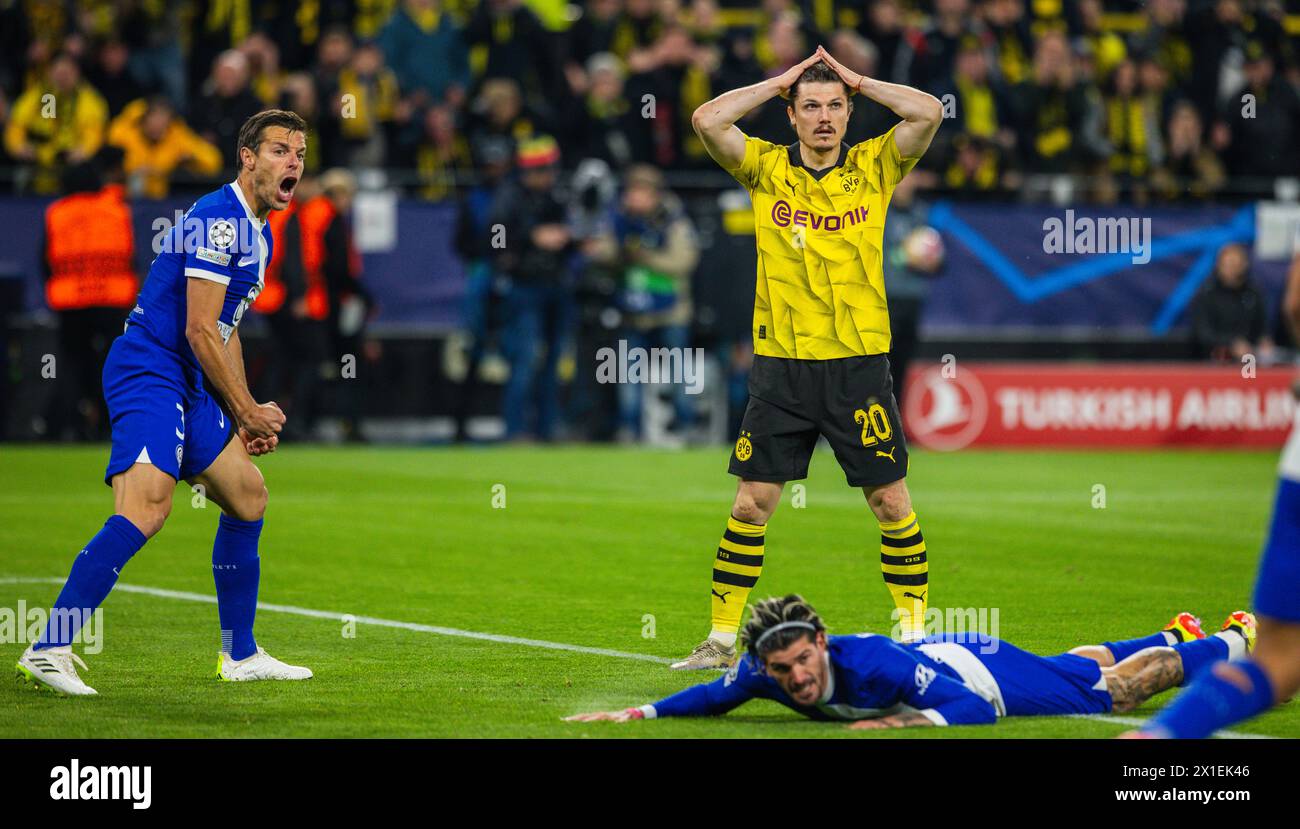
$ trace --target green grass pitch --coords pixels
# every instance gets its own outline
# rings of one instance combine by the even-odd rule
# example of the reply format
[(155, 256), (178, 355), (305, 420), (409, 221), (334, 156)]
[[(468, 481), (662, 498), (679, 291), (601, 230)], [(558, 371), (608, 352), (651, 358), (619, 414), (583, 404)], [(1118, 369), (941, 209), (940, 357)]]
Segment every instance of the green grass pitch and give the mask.
[[(724, 448), (675, 452), (588, 447), (392, 448), (286, 448), (260, 462), (272, 494), (261, 545), (263, 603), (670, 658), (683, 656), (708, 630), (709, 570), (734, 489)], [(0, 737), (798, 737), (877, 738), (835, 725), (807, 721), (770, 702), (753, 702), (723, 718), (614, 724), (562, 723), (567, 714), (648, 702), (712, 676), (671, 672), (658, 662), (358, 623), (351, 638), (340, 620), (261, 610), (257, 640), (275, 655), (316, 671), (312, 682), (228, 684), (213, 680), (219, 637), (215, 604), (118, 590), (105, 604), (103, 653), (86, 657), (97, 699), (61, 699), (0, 682)], [(1212, 628), (1248, 600), (1274, 489), (1274, 452), (982, 452), (914, 453), (909, 482), (930, 550), (932, 606), (998, 608), (1000, 637), (1040, 653), (1155, 631), (1176, 611), (1193, 610)], [(754, 596), (800, 592), (814, 602), (833, 632), (889, 631), (890, 601), (878, 570), (878, 533), (859, 491), (848, 489), (831, 454), (819, 451), (799, 509), (790, 489), (769, 527), (765, 570)], [(112, 510), (111, 492), (100, 483), (105, 447), (0, 447), (0, 608), (51, 603), (59, 584), (15, 580), (65, 577), (72, 558)], [(123, 584), (212, 596), (210, 550), (218, 509), (193, 507), (189, 489), (178, 488), (171, 521), (123, 572)], [(994, 726), (887, 732), (888, 737), (1111, 737), (1126, 728), (1123, 722), (1071, 718), (1008, 719)], [(1300, 704), (1292, 703), (1234, 731), (1300, 738)], [(7, 642), (0, 651), (12, 664), (25, 645)], [(1093, 507), (1098, 484), (1105, 486), (1105, 508)]]

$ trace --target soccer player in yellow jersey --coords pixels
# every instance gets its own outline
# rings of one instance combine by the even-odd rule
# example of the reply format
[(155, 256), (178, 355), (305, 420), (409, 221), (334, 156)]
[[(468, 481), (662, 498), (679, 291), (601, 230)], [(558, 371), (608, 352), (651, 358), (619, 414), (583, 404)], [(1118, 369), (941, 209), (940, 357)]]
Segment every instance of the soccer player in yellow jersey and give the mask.
[[(881, 529), (881, 572), (897, 607), (904, 642), (922, 637), (929, 579), (926, 548), (905, 482), (908, 456), (887, 362), (890, 332), (881, 260), (886, 213), (893, 189), (925, 152), (943, 119), (938, 99), (913, 88), (879, 81), (848, 70), (820, 46), (815, 54), (782, 75), (721, 95), (696, 109), (691, 122), (712, 157), (749, 191), (754, 209), (758, 263), (753, 330), (755, 357), (749, 381), (750, 398), (728, 470), (740, 479), (727, 528), (717, 550), (712, 579), (712, 633), (676, 669), (725, 668), (735, 661), (735, 640), (745, 603), (762, 570), (765, 525), (778, 505), (785, 481), (804, 479), (818, 436), (826, 436), (851, 486), (861, 487)], [(787, 113), (798, 140), (785, 147), (747, 136), (734, 125), (746, 113), (779, 94), (788, 99)], [(891, 108), (902, 120), (887, 133), (852, 146), (843, 141), (855, 93)]]

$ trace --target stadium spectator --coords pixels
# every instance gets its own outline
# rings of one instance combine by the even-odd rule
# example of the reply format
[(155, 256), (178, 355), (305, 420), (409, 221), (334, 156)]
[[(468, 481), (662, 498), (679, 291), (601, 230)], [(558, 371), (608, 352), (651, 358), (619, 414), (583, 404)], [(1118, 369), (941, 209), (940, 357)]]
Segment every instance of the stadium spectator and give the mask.
[(233, 151), (241, 125), (250, 117), (263, 109), (262, 104), (249, 88), (250, 70), (248, 58), (241, 52), (232, 49), (220, 54), (213, 65), (212, 72), (204, 91), (193, 109), (193, 129), (207, 142), (226, 152)]
[[(614, 213), (609, 233), (590, 241), (586, 250), (593, 261), (616, 269), (621, 282), (617, 301), (624, 320), (622, 333), (629, 349), (673, 348), (682, 360), (689, 342), (692, 313), (690, 279), (700, 256), (693, 227), (678, 198), (665, 188), (662, 172), (650, 165), (634, 165), (624, 175), (622, 198)], [(618, 438), (624, 442), (641, 438), (642, 384), (629, 382), (618, 385)], [(690, 427), (694, 419), (693, 408), (684, 383), (673, 386), (674, 420), (669, 430), (682, 432)]]
[(621, 169), (634, 161), (650, 159), (652, 137), (646, 119), (641, 118), (639, 109), (632, 106), (624, 92), (625, 73), (620, 60), (610, 52), (592, 54), (578, 81), (582, 86), (566, 98), (560, 112), (560, 121), (566, 129), (565, 145), (572, 148), (579, 157), (600, 159), (615, 169)]
[(1084, 155), (1082, 135), (1089, 107), (1086, 89), (1075, 79), (1075, 70), (1067, 41), (1062, 34), (1053, 32), (1045, 35), (1038, 41), (1034, 55), (1032, 79), (1017, 89), (1027, 116), (1024, 120), (1025, 135), (1019, 142), (1027, 170), (1043, 173), (1069, 173)]
[(621, 0), (586, 0), (582, 14), (565, 33), (564, 54), (565, 62), (564, 71), (571, 88), (575, 91), (585, 87), (584, 68), (592, 56), (599, 53), (613, 52), (615, 40), (623, 23), (621, 11)]
[(1024, 12), (1024, 0), (986, 0), (983, 9), (983, 23), (989, 33), (996, 59), (993, 63), (994, 74), (1008, 87), (1017, 87), (1032, 80), (1034, 73), (1034, 39)]
[(1246, 47), (1244, 69), (1245, 84), (1225, 99), (1213, 137), (1214, 146), (1223, 153), (1230, 174), (1245, 180), (1254, 193), (1271, 194), (1271, 177), (1296, 175), (1300, 170), (1300, 158), (1294, 150), (1300, 140), (1300, 97), (1288, 82), (1275, 74), (1274, 60), (1259, 41), (1253, 41)]
[(238, 50), (248, 59), (249, 77), (249, 89), (259, 101), (262, 108), (273, 107), (278, 101), (285, 74), (280, 67), (280, 52), (278, 46), (264, 32), (255, 31), (239, 45)]
[(1102, 201), (1112, 202), (1123, 196), (1142, 203), (1146, 201), (1148, 173), (1160, 163), (1163, 151), (1160, 132), (1160, 111), (1150, 107), (1150, 99), (1141, 94), (1137, 65), (1126, 59), (1117, 64), (1106, 83), (1103, 105), (1106, 139), (1108, 147), (1108, 164), (1096, 183), (1103, 194)]
[(116, 34), (121, 38), (129, 53), (129, 68), (136, 81), (148, 92), (158, 92), (167, 96), (175, 106), (185, 109), (189, 104), (187, 68), (194, 65), (195, 54), (188, 55), (189, 63), (182, 51), (182, 17), (184, 10), (177, 3), (132, 3), (123, 5), (122, 16)]
[(69, 428), (81, 439), (102, 440), (107, 436), (107, 421), (103, 415), (99, 373), (112, 340), (120, 333), (127, 310), (133, 306), (140, 285), (134, 267), (135, 252), (130, 208), (124, 199), (122, 150), (107, 145), (91, 160), (69, 166), (65, 171), (63, 191), (68, 194), (46, 207), (43, 257), (46, 305), (59, 317), (58, 385), (47, 421), (47, 438), (62, 439)]
[(110, 119), (118, 115), (127, 104), (142, 97), (147, 97), (149, 90), (139, 82), (129, 68), (130, 52), (121, 40), (112, 39), (103, 43), (95, 52), (95, 62), (87, 72), (87, 79), (105, 99)]
[(397, 79), (394, 73), (384, 65), (384, 54), (375, 43), (362, 43), (353, 51), (350, 62), (338, 72), (336, 92), (338, 97), (337, 130), (340, 140), (341, 157), (336, 160), (343, 166), (355, 168), (378, 168), (383, 166), (389, 154), (388, 146), (392, 138), (391, 133), (399, 120), (410, 120), (411, 112), (401, 101)]
[(905, 80), (906, 66), (900, 67), (900, 56), (911, 54), (909, 50), (901, 48), (905, 45), (902, 12), (897, 0), (871, 0), (864, 14), (860, 16), (857, 32), (877, 49), (878, 78), (890, 82), (900, 82)]
[(498, 189), (512, 170), (514, 150), (512, 143), (499, 137), (486, 142), (480, 148), (480, 176), (463, 190), (459, 201), (455, 247), (466, 267), (466, 289), (464, 303), (465, 374), (456, 396), (456, 441), (469, 439), (468, 419), (480, 385), (479, 371), (490, 348), (500, 341), (504, 320), (506, 285), (493, 264), (491, 213)]
[(1169, 201), (1207, 200), (1213, 197), (1224, 188), (1227, 178), (1223, 164), (1204, 141), (1203, 125), (1195, 106), (1188, 100), (1175, 105), (1168, 123), (1166, 151), (1162, 163), (1152, 173), (1152, 186), (1161, 199)]
[[(969, 35), (961, 39), (954, 61), (951, 81), (939, 87), (939, 98), (951, 102), (950, 128), (940, 132), (938, 149), (942, 158), (951, 158), (954, 142), (959, 135), (995, 144), (1005, 151), (1011, 151), (1015, 145), (1016, 112), (1004, 86), (990, 75), (987, 52), (977, 37)], [(881, 135), (897, 118), (878, 120), (875, 130), (859, 134)]]
[(307, 126), (306, 136), (306, 152), (303, 166), (305, 171), (315, 173), (323, 167), (322, 161), (323, 155), (321, 120), (317, 88), (311, 75), (305, 72), (295, 72), (285, 77), (281, 89), (281, 97), (277, 106), (295, 113), (302, 117)]
[(969, 0), (935, 0), (934, 13), (929, 24), (917, 38), (907, 44), (911, 54), (904, 57), (909, 67), (907, 84), (932, 93), (950, 81), (957, 53), (963, 36), (969, 32)]
[(222, 170), (222, 156), (218, 148), (194, 133), (176, 113), (167, 98), (157, 96), (148, 100), (138, 100), (127, 106), (111, 124), (108, 133), (108, 142), (124, 149), (128, 188), (130, 195), (159, 199), (168, 195), (173, 177), (179, 170), (203, 177), (214, 177)]
[(82, 79), (78, 64), (69, 54), (62, 53), (53, 59), (44, 82), (29, 87), (15, 102), (4, 130), (5, 149), (12, 158), (23, 165), (24, 180), (35, 193), (48, 194), (57, 192), (64, 167), (88, 161), (103, 144), (108, 105), (95, 89)]
[(414, 108), (445, 101), (453, 106), (460, 106), (465, 99), (470, 79), (468, 52), (463, 32), (451, 16), (442, 9), (439, 0), (404, 0), (380, 33), (380, 44), (388, 65), (393, 69), (403, 93)]
[(517, 143), (532, 137), (539, 132), (538, 118), (526, 109), (518, 86), (513, 80), (502, 78), (485, 80), (474, 103), (471, 114), (472, 119), (468, 130), (472, 152), (477, 156), (477, 148), (490, 139), (499, 138), (507, 140), (513, 148)]
[(500, 224), (506, 231), (506, 244), (494, 249), (494, 267), (510, 278), (505, 349), (511, 369), (502, 400), (507, 439), (522, 439), (531, 435), (542, 440), (553, 440), (560, 426), (558, 365), (568, 337), (572, 315), (572, 289), (569, 267), (574, 244), (567, 222), (568, 194), (557, 189), (561, 154), (555, 139), (542, 135), (521, 142), (516, 152), (518, 179), (503, 186), (491, 211), (491, 224)]
[(468, 47), (483, 51), (483, 62), (480, 75), (484, 77), (509, 77), (518, 83), (526, 99), (539, 108), (560, 98), (561, 86), (560, 56), (558, 50), (559, 38), (545, 29), (535, 12), (519, 0), (480, 0), (465, 29), (465, 37)]
[(472, 162), (469, 141), (455, 129), (455, 117), (450, 107), (443, 105), (428, 107), (423, 114), (422, 131), (412, 153), (414, 157), (412, 165), (419, 181), (418, 193), (421, 198), (431, 201), (439, 201), (454, 197), (458, 171), (465, 171), (472, 168)]
[(1218, 361), (1240, 361), (1246, 354), (1254, 354), (1265, 363), (1273, 350), (1273, 343), (1268, 334), (1268, 320), (1266, 299), (1261, 289), (1250, 277), (1248, 252), (1242, 244), (1226, 244), (1218, 253), (1214, 273), (1193, 300), (1189, 314), (1191, 321), (1193, 346), (1198, 356)]

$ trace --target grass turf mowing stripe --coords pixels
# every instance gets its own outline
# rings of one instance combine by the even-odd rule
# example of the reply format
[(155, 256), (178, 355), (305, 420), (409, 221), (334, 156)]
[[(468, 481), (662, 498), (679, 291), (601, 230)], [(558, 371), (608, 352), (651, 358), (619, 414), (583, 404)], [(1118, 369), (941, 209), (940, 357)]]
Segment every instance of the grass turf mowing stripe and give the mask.
[[(456, 637), (626, 659), (669, 665), (673, 660), (652, 655), (488, 633), (342, 613), (293, 606), (259, 602), (257, 606), (259, 611), (268, 611), (341, 622), (350, 618), (358, 623)], [(211, 604), (216, 604), (215, 596), (118, 582), (113, 590), (157, 597)], [(1096, 714), (1070, 715), (1069, 717), (1136, 727), (1146, 721), (1140, 718)], [(66, 579), (50, 577), (0, 577), (0, 584), (47, 584), (62, 585)], [(1216, 733), (1216, 737), (1231, 739), (1276, 739), (1269, 735), (1236, 732), (1223, 730)]]

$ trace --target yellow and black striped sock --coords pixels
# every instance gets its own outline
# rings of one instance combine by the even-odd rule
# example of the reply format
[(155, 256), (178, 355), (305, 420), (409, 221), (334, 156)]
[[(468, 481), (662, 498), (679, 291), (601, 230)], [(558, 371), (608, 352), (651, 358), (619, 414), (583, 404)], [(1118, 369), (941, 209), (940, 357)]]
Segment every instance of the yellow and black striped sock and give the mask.
[(743, 522), (730, 516), (726, 529), (718, 547), (712, 577), (712, 638), (733, 646), (749, 593), (758, 581), (763, 562), (765, 526)]
[(923, 637), (928, 588), (928, 564), (925, 544), (915, 512), (910, 512), (905, 518), (892, 522), (879, 522), (881, 533), (881, 567), (883, 578), (900, 612), (900, 627), (903, 641), (914, 641)]

